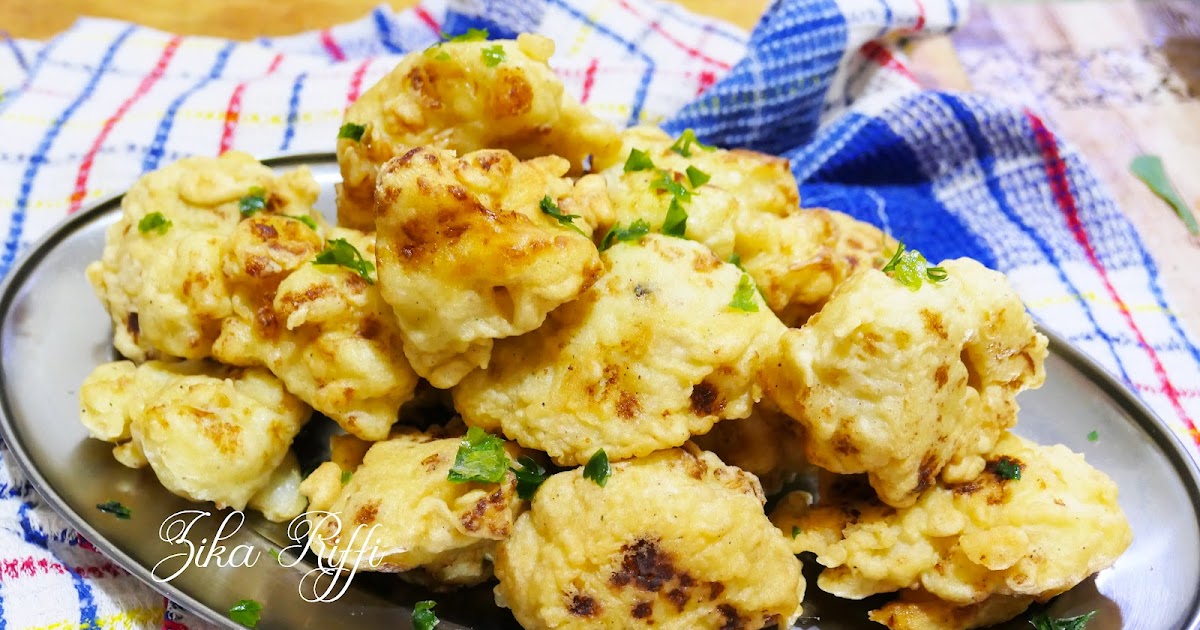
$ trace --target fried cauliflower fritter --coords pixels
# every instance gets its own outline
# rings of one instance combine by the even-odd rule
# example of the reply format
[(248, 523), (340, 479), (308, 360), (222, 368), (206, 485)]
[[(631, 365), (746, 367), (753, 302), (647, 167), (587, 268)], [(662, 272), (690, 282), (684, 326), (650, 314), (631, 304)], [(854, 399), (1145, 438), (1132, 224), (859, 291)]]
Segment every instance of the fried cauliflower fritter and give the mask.
[[(921, 492), (912, 506), (897, 509), (879, 502), (865, 486), (855, 487), (852, 477), (810, 509), (790, 494), (771, 516), (781, 531), (800, 531), (791, 546), (794, 552), (812, 551), (825, 569), (817, 582), (822, 589), (842, 598), (858, 599), (890, 591), (919, 588), (954, 607), (978, 604), (993, 596), (1030, 597), (1043, 602), (1065, 591), (1113, 563), (1132, 541), (1132, 531), (1117, 502), (1117, 488), (1111, 480), (1064, 446), (1041, 446), (1006, 432), (989, 455), (986, 467), (977, 477), (957, 484), (940, 483)], [(908, 607), (922, 608), (920, 598), (905, 601), (879, 613), (884, 617)], [(922, 614), (933, 618), (948, 613), (945, 606), (934, 606)]]
[[(334, 462), (323, 463), (301, 484), (301, 490), (309, 499), (310, 549), (320, 556), (364, 571), (405, 572), (421, 568), (424, 576), (440, 586), (462, 586), (480, 583), (491, 577), (491, 558), (497, 542), (508, 536), (525, 503), (516, 495), (516, 477), (510, 470), (499, 484), (470, 482), (458, 483), (447, 480), (461, 441), (458, 437), (446, 437), (437, 428), (423, 434), (404, 427), (387, 440), (373, 444), (351, 474)], [(511, 460), (520, 452), (514, 444), (504, 445)]]
[[(343, 180), (338, 192), (339, 222), (344, 226), (370, 231), (374, 229), (374, 199), (377, 173), (384, 163), (420, 145), (464, 153), (485, 149), (505, 149), (524, 159), (553, 155), (562, 156), (570, 162), (574, 174), (580, 173), (587, 155), (608, 159), (621, 145), (617, 129), (593, 115), (568, 94), (547, 63), (554, 50), (554, 42), (538, 35), (523, 34), (515, 41), (447, 42), (426, 53), (409, 53), (394, 70), (361, 95), (346, 111), (345, 122), (366, 126), (360, 140), (339, 138), (337, 154)], [(497, 48), (503, 52), (503, 60), (490, 66), (486, 49), (494, 61)]]
[(1014, 618), (1026, 610), (1034, 601), (1034, 597), (994, 595), (980, 602), (966, 605), (957, 605), (941, 600), (919, 589), (904, 591), (899, 598), (868, 614), (870, 619), (893, 630), (966, 630), (991, 626)]
[(518, 518), (511, 536), (500, 544), (495, 566), (497, 604), (508, 607), (526, 630), (585, 628), (627, 628), (650, 627), (666, 629), (736, 628), (755, 629), (775, 624), (788, 628), (799, 615), (805, 586), (799, 563), (763, 514), (761, 490), (753, 476), (721, 463), (717, 457), (691, 446), (614, 464), (603, 488), (576, 469), (551, 476), (536, 493), (531, 510)]
[(540, 326), (548, 312), (582, 293), (602, 270), (597, 252), (589, 237), (590, 227), (579, 218), (570, 225), (562, 225), (540, 206), (547, 197), (567, 213), (586, 203), (608, 203), (604, 196), (574, 197), (572, 182), (564, 177), (568, 162), (554, 156), (522, 162), (506, 151), (480, 151), (457, 158), (449, 151), (419, 147), (386, 164), (379, 174), (378, 243), (379, 284), (385, 300), (391, 304), (404, 337), (404, 350), (415, 371), (439, 388), (450, 388), (472, 370), (487, 365), (494, 340), (526, 333)]
[(288, 477), (299, 475), (294, 457), (289, 458), (291, 441), (312, 413), (310, 408), (285, 390), (282, 384), (266, 370), (233, 368), (205, 361), (166, 363), (153, 360), (136, 367), (128, 361), (100, 365), (81, 387), (82, 421), (95, 438), (118, 443), (116, 455), (120, 462), (137, 467), (148, 463), (166, 490), (192, 501), (212, 501), (219, 508), (243, 509), (264, 488), (268, 492), (256, 501), (270, 520), (287, 520), (304, 510), (295, 484), (288, 486)]
[(805, 460), (801, 426), (776, 409), (766, 400), (754, 407), (752, 414), (748, 418), (719, 422), (708, 434), (694, 436), (693, 441), (702, 449), (713, 452), (724, 462), (753, 474), (759, 479), (768, 494), (772, 494), (797, 475), (812, 471), (813, 467)]
[(746, 210), (785, 216), (799, 209), (799, 192), (787, 159), (744, 149), (703, 149), (692, 143), (688, 151), (691, 155), (686, 157), (671, 149), (676, 140), (659, 128), (652, 126), (636, 126), (621, 131), (622, 148), (608, 159), (596, 159), (597, 170), (606, 171), (606, 176), (620, 171), (633, 148), (645, 152), (656, 167), (684, 173), (689, 165), (711, 176), (710, 185), (732, 194)]
[[(286, 384), (290, 391), (353, 434), (371, 441), (385, 439), (402, 405), (413, 396), (418, 378), (404, 358), (400, 333), (392, 310), (383, 300), (377, 285), (371, 284), (353, 269), (331, 264), (313, 264), (318, 253), (326, 247), (319, 234), (298, 221), (276, 216), (255, 216), (239, 225), (226, 251), (224, 270), (233, 291), (233, 315), (225, 321), (212, 353), (221, 361), (234, 365), (267, 367)], [(326, 231), (329, 241), (346, 240), (368, 261), (374, 258), (374, 236), (352, 230), (335, 228)]]
[(741, 259), (743, 268), (755, 279), (771, 309), (790, 327), (799, 327), (824, 306), (834, 290), (851, 276), (864, 269), (881, 268), (896, 248), (896, 242), (875, 227), (839, 212), (825, 209), (802, 209), (783, 217), (763, 212), (740, 212), (737, 219), (735, 249)]
[(942, 474), (949, 482), (974, 476), (983, 466), (982, 454), (990, 451), (1003, 431), (1016, 423), (1016, 393), (1043, 383), (1048, 340), (1034, 329), (1033, 322), (1003, 275), (966, 258), (941, 263), (949, 277), (941, 283), (927, 282), (916, 292), (878, 271), (858, 273), (839, 287), (824, 308), (803, 328), (790, 330), (784, 336), (777, 360), (762, 371), (768, 397), (805, 428), (805, 453), (812, 463), (839, 474), (867, 473), (882, 501), (897, 508), (909, 505)]
[[(595, 208), (611, 212), (600, 216), (583, 213), (602, 235), (616, 224), (627, 226), (635, 220), (644, 220), (656, 231), (663, 224), (672, 196), (661, 182), (664, 176), (693, 192), (685, 206), (688, 214), (686, 236), (707, 246), (724, 260), (736, 254), (745, 270), (751, 274), (771, 309), (789, 326), (800, 326), (822, 306), (836, 287), (860, 269), (882, 267), (897, 244), (878, 229), (834, 210), (800, 208), (797, 188), (786, 159), (743, 150), (703, 149), (692, 144), (687, 158), (671, 148), (674, 140), (655, 127), (637, 127), (623, 132), (624, 146), (620, 161), (611, 164), (602, 172), (612, 204)], [(626, 172), (624, 161), (633, 149), (646, 152), (655, 167)], [(712, 178), (693, 188), (686, 172), (692, 166)]]
[(755, 376), (785, 329), (751, 290), (750, 296), (758, 312), (747, 312), (731, 307), (742, 273), (696, 242), (653, 234), (636, 244), (620, 243), (603, 253), (607, 272), (581, 298), (552, 312), (544, 325), (531, 333), (497, 342), (489, 368), (469, 374), (453, 392), (455, 405), (466, 424), (503, 432), (526, 447), (542, 450), (561, 465), (583, 464), (601, 447), (614, 461), (684, 444), (692, 435), (706, 433), (718, 420), (747, 417), (762, 394)]
[[(138, 362), (151, 358), (179, 357), (193, 359), (209, 357), (223, 319), (231, 314), (230, 294), (222, 278), (222, 246), (241, 220), (240, 199), (260, 191), (264, 212), (308, 216), (319, 189), (306, 167), (277, 176), (246, 153), (232, 151), (215, 158), (199, 157), (187, 158), (142, 176), (122, 199), (122, 217), (108, 229), (103, 257), (87, 267), (87, 277), (110, 315), (114, 325), (114, 345), (123, 356)], [(152, 227), (160, 216), (159, 228)]]

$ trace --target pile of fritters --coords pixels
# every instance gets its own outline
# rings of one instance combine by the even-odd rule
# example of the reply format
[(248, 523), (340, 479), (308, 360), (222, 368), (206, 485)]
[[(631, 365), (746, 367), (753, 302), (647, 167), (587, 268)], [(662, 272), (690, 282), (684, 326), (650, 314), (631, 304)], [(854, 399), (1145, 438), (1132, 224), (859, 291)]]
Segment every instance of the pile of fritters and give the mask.
[[(1063, 446), (1041, 447), (1014, 435), (1018, 392), (1042, 385), (1047, 345), (1003, 276), (965, 258), (932, 266), (875, 228), (830, 209), (803, 209), (787, 160), (743, 150), (707, 147), (689, 131), (675, 138), (652, 126), (617, 130), (571, 99), (549, 68), (552, 41), (526, 34), (513, 41), (450, 41), (411, 55), (348, 109), (338, 140), (338, 227), (312, 210), (319, 188), (305, 168), (279, 174), (243, 153), (186, 159), (146, 175), (133, 186), (88, 277), (111, 316), (120, 361), (99, 366), (81, 387), (82, 422), (128, 467), (150, 466), (171, 493), (285, 521), (307, 512), (311, 549), (322, 557), (445, 589), (498, 580), (495, 598), (527, 628), (788, 628), (801, 614), (805, 585), (796, 554), (811, 551), (825, 568), (818, 586), (843, 598), (900, 593), (869, 618), (892, 628), (964, 629), (1005, 620), (1072, 587), (1117, 560), (1132, 537), (1110, 480)], [(302, 480), (290, 443), (315, 411), (341, 425), (327, 461)], [(786, 494), (768, 519), (765, 497), (816, 477), (821, 490)], [(451, 404), (452, 421), (438, 424), (431, 415)]]

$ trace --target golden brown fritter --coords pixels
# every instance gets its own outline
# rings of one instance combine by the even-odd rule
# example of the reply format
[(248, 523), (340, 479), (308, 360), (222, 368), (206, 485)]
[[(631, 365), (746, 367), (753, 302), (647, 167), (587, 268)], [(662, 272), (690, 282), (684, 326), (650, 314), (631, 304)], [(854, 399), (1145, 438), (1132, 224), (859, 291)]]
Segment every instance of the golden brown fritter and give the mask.
[(792, 543), (793, 552), (812, 551), (825, 569), (817, 582), (822, 589), (842, 598), (859, 599), (875, 594), (918, 587), (955, 606), (976, 604), (994, 596), (1031, 597), (1043, 602), (1071, 588), (1093, 574), (1111, 565), (1131, 543), (1132, 531), (1117, 502), (1117, 488), (1109, 478), (1064, 446), (1041, 446), (1006, 432), (987, 458), (987, 466), (977, 477), (957, 484), (939, 483), (921, 492), (913, 505), (897, 509), (883, 504), (867, 491), (837, 490), (810, 509), (790, 494), (772, 514), (772, 520), (783, 532), (800, 531)]
[(413, 396), (418, 379), (404, 358), (400, 333), (392, 310), (383, 300), (377, 284), (372, 284), (351, 268), (330, 264), (314, 264), (316, 257), (330, 241), (345, 240), (368, 261), (374, 260), (374, 236), (342, 228), (321, 229), (328, 239), (298, 221), (276, 216), (255, 216), (239, 225), (226, 250), (224, 270), (233, 293), (233, 316), (226, 320), (212, 352), (221, 361), (235, 365), (267, 367), (286, 384), (289, 390), (353, 434), (368, 440), (384, 439), (397, 418), (400, 407)]
[[(338, 160), (343, 178), (338, 195), (339, 222), (344, 226), (370, 231), (374, 229), (373, 197), (377, 172), (385, 162), (419, 145), (446, 149), (463, 154), (483, 149), (505, 149), (524, 159), (552, 155), (564, 156), (578, 175), (586, 156), (606, 156), (616, 151), (620, 143), (616, 129), (594, 116), (567, 93), (547, 63), (555, 48), (551, 39), (523, 33), (516, 41), (448, 42), (426, 52), (408, 54), (395, 69), (363, 94), (345, 113), (345, 122), (366, 126), (361, 140), (338, 139)], [(491, 66), (483, 51), (498, 49), (503, 50), (503, 60)]]
[(213, 501), (218, 508), (242, 509), (249, 503), (260, 507), (268, 519), (285, 521), (300, 513), (304, 506), (295, 483), (289, 485), (289, 477), (298, 482), (298, 469), (289, 449), (293, 439), (310, 415), (312, 410), (285, 390), (282, 383), (265, 370), (233, 368), (206, 361), (167, 363), (151, 360), (135, 368), (128, 360), (99, 366), (81, 387), (81, 420), (94, 437), (118, 444), (115, 454), (121, 463), (137, 467), (148, 464), (166, 490), (193, 501)]
[(601, 447), (614, 460), (646, 455), (656, 450), (682, 445), (694, 434), (703, 434), (721, 419), (747, 417), (762, 394), (755, 377), (785, 329), (749, 286), (746, 297), (758, 311), (748, 312), (731, 307), (743, 273), (716, 258), (706, 247), (690, 241), (653, 234), (636, 243), (619, 243), (602, 254), (608, 271), (579, 299), (552, 312), (543, 326), (528, 334), (497, 342), (489, 368), (469, 374), (453, 392), (455, 405), (466, 424), (501, 431), (527, 448), (542, 450), (561, 465), (583, 464)]
[[(771, 309), (789, 326), (800, 326), (821, 307), (835, 288), (858, 270), (883, 266), (897, 244), (875, 227), (833, 210), (799, 208), (798, 191), (786, 159), (743, 150), (703, 149), (692, 143), (687, 158), (671, 148), (674, 140), (655, 127), (636, 127), (623, 132), (624, 146), (620, 161), (610, 164), (601, 174), (612, 202), (607, 215), (583, 215), (595, 225), (597, 234), (605, 234), (615, 223), (624, 226), (643, 219), (656, 231), (663, 225), (672, 196), (662, 181), (665, 176), (693, 193), (684, 205), (688, 214), (686, 236), (707, 246), (724, 260), (736, 253), (744, 269), (752, 275)], [(634, 149), (647, 153), (654, 167), (626, 172), (624, 161)], [(688, 177), (688, 167), (696, 168), (712, 179), (694, 188)]]
[(813, 471), (813, 467), (805, 460), (801, 426), (765, 400), (754, 407), (752, 414), (748, 418), (723, 421), (714, 426), (707, 434), (694, 436), (693, 441), (704, 450), (711, 451), (728, 464), (754, 474), (760, 481), (768, 494), (772, 494), (797, 475)]
[[(350, 567), (357, 563), (361, 571), (404, 572), (422, 568), (425, 576), (442, 586), (460, 586), (481, 583), (491, 577), (491, 558), (497, 541), (509, 536), (515, 520), (525, 506), (516, 493), (516, 478), (510, 470), (500, 483), (454, 482), (447, 479), (461, 441), (436, 428), (424, 433), (404, 427), (389, 439), (372, 445), (359, 465), (350, 471), (333, 462), (325, 462), (304, 481), (300, 489), (309, 499), (310, 546), (314, 553)], [(511, 460), (520, 453), (516, 445), (504, 445)]]
[(1034, 597), (994, 595), (980, 602), (966, 605), (957, 605), (941, 600), (919, 589), (903, 591), (899, 598), (868, 614), (870, 619), (893, 630), (966, 630), (991, 626), (1014, 618), (1026, 610), (1034, 602)]
[(763, 212), (741, 212), (737, 218), (735, 248), (745, 269), (755, 280), (772, 310), (789, 326), (800, 327), (823, 306), (837, 287), (852, 275), (864, 269), (881, 268), (896, 249), (896, 242), (875, 227), (836, 211), (824, 209), (801, 209), (785, 217)]
[(926, 282), (915, 292), (881, 272), (871, 270), (855, 275), (838, 288), (823, 309), (803, 328), (789, 330), (783, 338), (778, 359), (763, 371), (769, 398), (805, 428), (805, 453), (812, 463), (839, 474), (867, 473), (882, 501), (899, 508), (910, 504), (942, 474), (950, 482), (973, 476), (983, 467), (982, 455), (991, 449), (1002, 432), (1016, 423), (1016, 393), (1042, 384), (1048, 341), (1034, 329), (1033, 322), (1003, 275), (966, 258), (942, 263), (949, 277), (943, 283)]
[(603, 488), (576, 469), (551, 476), (535, 494), (531, 510), (521, 516), (496, 557), (497, 603), (508, 607), (526, 630), (585, 628), (756, 629), (775, 624), (788, 628), (799, 615), (805, 586), (799, 563), (763, 514), (761, 490), (753, 476), (721, 463), (717, 457), (691, 446), (614, 464)]
[[(232, 151), (215, 158), (187, 158), (142, 176), (122, 198), (122, 217), (109, 228), (102, 259), (89, 265), (86, 275), (111, 317), (114, 325), (114, 343), (119, 353), (135, 361), (165, 357), (208, 358), (223, 319), (231, 314), (230, 296), (222, 277), (222, 246), (241, 220), (240, 199), (253, 193), (261, 193), (265, 213), (308, 215), (319, 191), (306, 166), (278, 176), (245, 153)], [(152, 228), (156, 213), (162, 217), (161, 228)]]
[(592, 283), (601, 270), (598, 252), (589, 238), (590, 228), (581, 218), (565, 226), (541, 209), (541, 201), (548, 196), (564, 213), (574, 213), (579, 204), (608, 202), (602, 195), (576, 199), (571, 181), (563, 177), (568, 162), (555, 156), (522, 162), (506, 151), (484, 150), (456, 158), (451, 152), (419, 147), (386, 164), (379, 176), (378, 254), (379, 282), (384, 298), (392, 306), (404, 337), (404, 350), (415, 371), (439, 388), (449, 388), (473, 369), (487, 365), (494, 339), (519, 335), (539, 327), (549, 311), (575, 298)]

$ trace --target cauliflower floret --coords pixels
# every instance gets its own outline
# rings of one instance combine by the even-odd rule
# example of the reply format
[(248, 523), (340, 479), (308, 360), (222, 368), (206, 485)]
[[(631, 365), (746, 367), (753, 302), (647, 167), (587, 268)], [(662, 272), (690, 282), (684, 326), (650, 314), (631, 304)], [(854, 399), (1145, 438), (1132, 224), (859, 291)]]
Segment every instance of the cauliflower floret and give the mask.
[(603, 254), (608, 271), (581, 298), (552, 312), (544, 325), (531, 333), (497, 342), (489, 367), (466, 377), (453, 392), (455, 405), (466, 424), (500, 430), (526, 447), (544, 451), (561, 465), (583, 464), (601, 447), (613, 459), (625, 459), (684, 444), (692, 435), (706, 433), (718, 420), (747, 417), (762, 394), (755, 377), (785, 329), (748, 285), (743, 292), (755, 313), (732, 307), (743, 274), (696, 242), (652, 234), (637, 244), (619, 243)]
[[(426, 52), (410, 54), (346, 110), (345, 122), (366, 126), (360, 140), (339, 138), (337, 152), (343, 180), (338, 192), (338, 212), (341, 225), (373, 231), (375, 180), (380, 167), (387, 161), (421, 145), (464, 153), (491, 148), (508, 150), (523, 159), (552, 155), (562, 156), (569, 160), (575, 175), (581, 172), (587, 155), (605, 158), (617, 151), (620, 144), (617, 129), (597, 118), (567, 93), (546, 62), (555, 50), (553, 41), (537, 35), (522, 34), (516, 41), (448, 42)], [(498, 57), (483, 52), (502, 50), (500, 63), (488, 65)]]
[(812, 551), (825, 569), (817, 582), (822, 589), (843, 598), (860, 599), (874, 594), (919, 587), (953, 607), (977, 604), (997, 595), (1048, 600), (1112, 564), (1129, 545), (1133, 534), (1118, 504), (1116, 484), (1064, 446), (1040, 446), (1007, 432), (988, 456), (987, 466), (977, 477), (957, 484), (939, 484), (921, 492), (912, 506), (897, 509), (879, 502), (863, 484), (855, 488), (855, 478), (843, 478), (843, 487), (827, 492), (813, 508), (789, 494), (772, 515), (773, 522), (784, 532), (799, 531), (792, 544), (793, 552)]
[(866, 473), (883, 502), (898, 507), (909, 505), (941, 474), (950, 482), (974, 476), (983, 466), (981, 455), (991, 450), (1002, 431), (1016, 424), (1017, 392), (1042, 385), (1047, 344), (1003, 275), (965, 258), (941, 263), (948, 276), (942, 283), (927, 282), (915, 292), (879, 271), (860, 272), (838, 288), (827, 305), (805, 326), (785, 333), (778, 358), (763, 371), (768, 397), (805, 428), (805, 452), (811, 463), (840, 474)]
[(473, 369), (487, 365), (494, 340), (526, 333), (540, 326), (548, 312), (581, 294), (602, 271), (597, 250), (589, 239), (590, 227), (579, 218), (566, 226), (551, 216), (547, 198), (565, 214), (577, 214), (578, 205), (607, 202), (606, 197), (589, 194), (577, 199), (571, 181), (563, 177), (568, 163), (554, 156), (522, 162), (506, 151), (480, 151), (458, 158), (448, 151), (419, 147), (386, 164), (379, 175), (378, 256), (380, 287), (385, 300), (392, 306), (404, 337), (404, 350), (416, 372), (439, 388), (450, 388)]
[[(384, 440), (397, 418), (400, 407), (412, 397), (419, 379), (404, 359), (396, 318), (376, 287), (355, 270), (332, 264), (313, 264), (326, 245), (317, 232), (299, 222), (282, 217), (256, 216), (239, 225), (225, 254), (225, 272), (234, 291), (234, 315), (226, 320), (212, 352), (221, 361), (235, 365), (267, 367), (287, 385), (288, 389), (349, 432), (368, 440)], [(352, 248), (367, 261), (374, 259), (374, 236), (335, 227), (327, 231), (329, 247)]]
[[(301, 484), (301, 490), (309, 499), (310, 549), (320, 556), (363, 571), (406, 572), (422, 568), (421, 582), (429, 580), (440, 586), (462, 586), (480, 583), (492, 577), (490, 563), (497, 541), (509, 536), (516, 518), (526, 506), (516, 494), (516, 476), (509, 470), (500, 483), (454, 482), (447, 479), (462, 440), (446, 436), (439, 428), (423, 433), (404, 427), (388, 440), (372, 444), (360, 463), (350, 471), (331, 461), (321, 465)], [(514, 444), (504, 444), (507, 456), (514, 460), (520, 451)]]
[(242, 509), (250, 502), (258, 504), (270, 520), (284, 521), (302, 512), (304, 504), (296, 484), (288, 485), (288, 478), (298, 478), (298, 467), (288, 448), (312, 411), (288, 391), (267, 370), (234, 368), (204, 361), (168, 363), (153, 360), (136, 367), (127, 361), (99, 366), (81, 387), (82, 420), (95, 437), (119, 444), (114, 453), (120, 462), (137, 468), (148, 463), (166, 490), (193, 501), (213, 501), (218, 508)]
[(264, 212), (307, 216), (319, 191), (306, 166), (278, 176), (245, 153), (233, 151), (216, 158), (197, 157), (184, 159), (145, 175), (134, 184), (122, 199), (122, 217), (109, 228), (102, 259), (89, 265), (86, 275), (113, 320), (115, 348), (125, 357), (139, 362), (149, 358), (179, 357), (194, 359), (209, 357), (223, 319), (231, 314), (230, 296), (221, 273), (223, 245), (243, 217), (239, 207), (241, 198), (257, 194), (261, 198)]
[(761, 490), (753, 476), (723, 464), (717, 457), (689, 445), (687, 449), (674, 449), (611, 465), (611, 475), (603, 487), (576, 469), (551, 476), (537, 491), (530, 510), (518, 519), (510, 537), (501, 543), (495, 566), (497, 603), (508, 607), (526, 630), (585, 628), (628, 628), (693, 629), (789, 627), (800, 614), (805, 585), (799, 563), (763, 514)]
[(751, 416), (743, 419), (729, 420), (717, 423), (708, 434), (694, 436), (693, 441), (700, 447), (717, 455), (722, 461), (756, 475), (769, 495), (773, 494), (798, 475), (812, 472), (813, 468), (803, 456), (802, 426), (776, 409), (767, 400), (755, 406)]

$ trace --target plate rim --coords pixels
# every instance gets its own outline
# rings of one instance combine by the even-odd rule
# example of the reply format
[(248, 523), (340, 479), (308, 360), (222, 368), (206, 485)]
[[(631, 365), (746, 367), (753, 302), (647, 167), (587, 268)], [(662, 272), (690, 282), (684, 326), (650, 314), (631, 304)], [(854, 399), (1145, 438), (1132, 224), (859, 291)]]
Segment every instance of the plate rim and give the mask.
[[(15, 430), (5, 371), (0, 361), (0, 436), (23, 474), (48, 507), (104, 554), (141, 582), (206, 621), (227, 628), (240, 628), (227, 617), (171, 583), (152, 580), (149, 568), (136, 561), (101, 535), (88, 521), (70, 507), (37, 468)], [(1135, 393), (1086, 353), (1066, 341), (1065, 337), (1035, 317), (1038, 330), (1048, 337), (1050, 353), (1058, 355), (1089, 381), (1096, 385), (1134, 421), (1154, 442), (1183, 481), (1194, 510), (1200, 519), (1200, 464), (1190, 453), (1184, 440)], [(120, 203), (127, 190), (91, 204), (81, 211), (66, 217), (47, 230), (11, 267), (7, 275), (0, 280), (0, 313), (7, 312), (28, 277), (56, 245)], [(336, 163), (336, 152), (295, 152), (259, 159), (270, 168)], [(1190, 607), (1191, 618), (1181, 630), (1200, 630), (1200, 591), (1193, 595)], [(4, 319), (0, 317), (0, 331), (4, 326)]]

